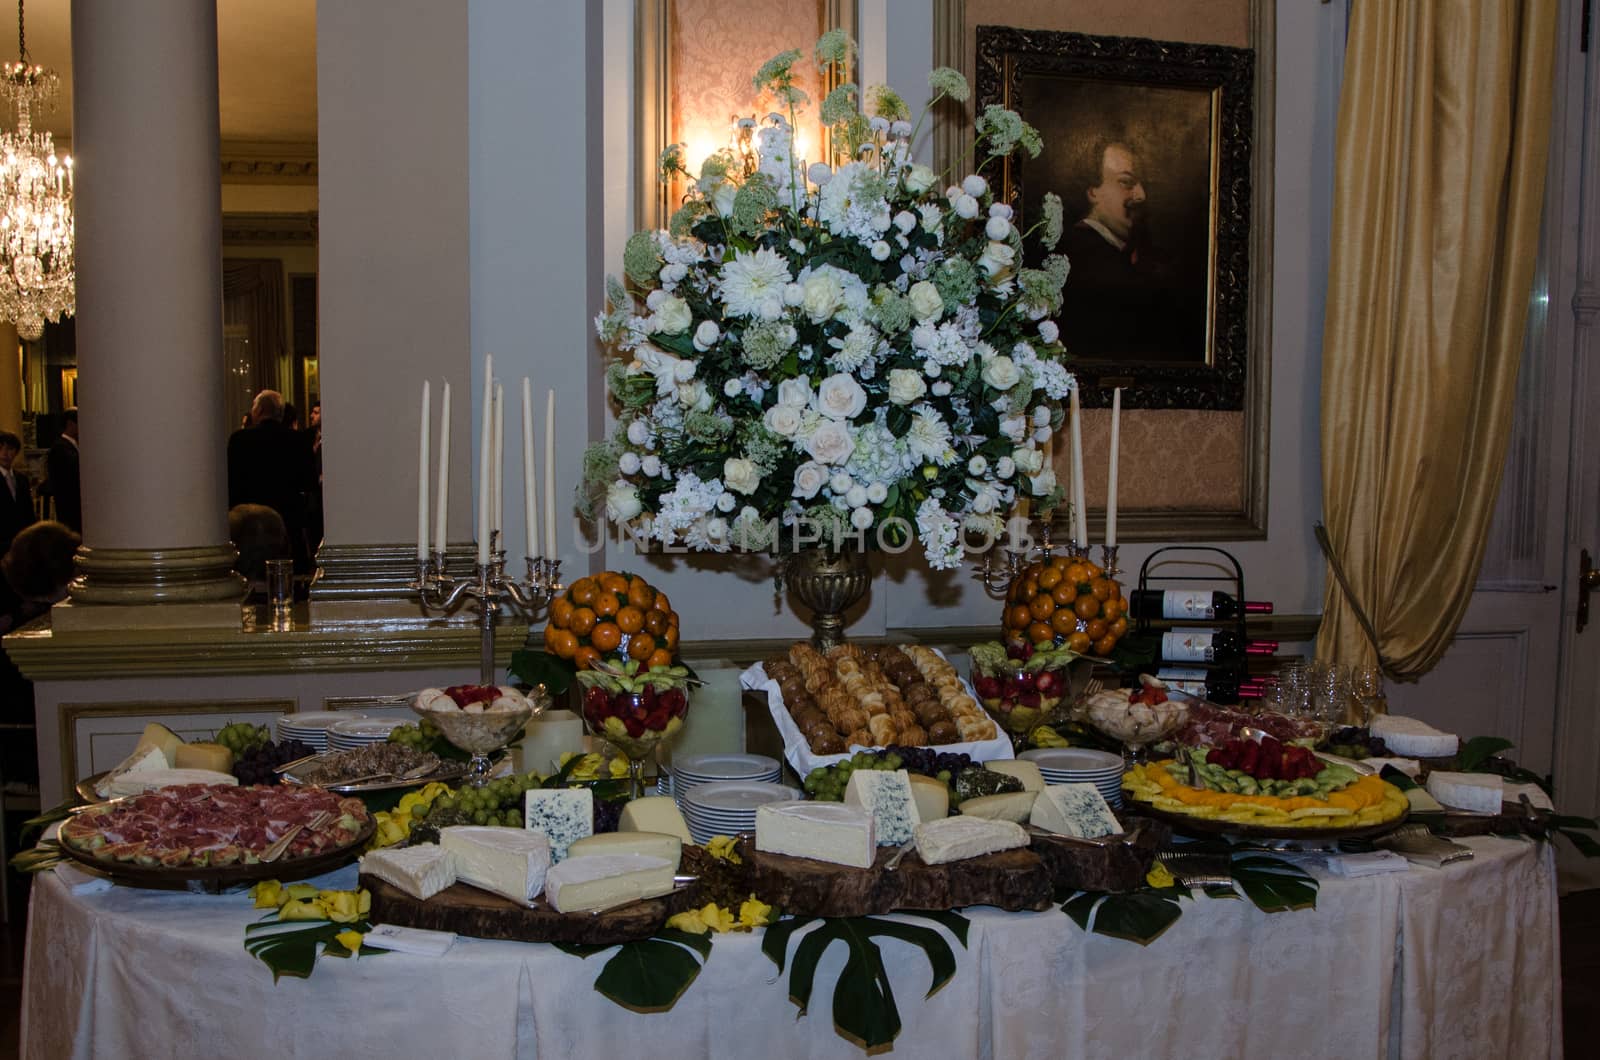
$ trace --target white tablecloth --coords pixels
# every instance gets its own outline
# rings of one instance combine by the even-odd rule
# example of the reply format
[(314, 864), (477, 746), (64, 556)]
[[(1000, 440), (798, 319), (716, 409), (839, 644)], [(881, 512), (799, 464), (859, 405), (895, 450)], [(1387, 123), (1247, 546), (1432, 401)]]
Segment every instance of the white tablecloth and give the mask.
[[(954, 980), (925, 1000), (931, 974), (922, 952), (894, 940), (881, 940), (904, 1025), (894, 1053), (930, 1057), (1238, 1057), (1289, 1053), (1299, 1057), (1560, 1057), (1560, 985), (1554, 862), (1547, 844), (1481, 837), (1472, 863), (1363, 879), (1324, 879), (1316, 910), (1263, 914), (1247, 902), (1197, 897), (1174, 927), (1148, 947), (1083, 932), (1059, 910), (1015, 915), (985, 908), (967, 910), (973, 925)], [(320, 962), (311, 980), (279, 980), (243, 950), (243, 928), (258, 916), (245, 895), (206, 896), (119, 887), (94, 895), (74, 895), (49, 873), (35, 881), (29, 920), (22, 1040), (27, 1057), (382, 1057), (617, 1057), (639, 1053), (667, 1057), (862, 1057), (863, 1052), (833, 1031), (828, 998), (845, 956), (837, 945), (822, 959), (811, 1011), (801, 1019), (755, 935), (720, 935), (700, 976), (668, 1013), (640, 1014), (621, 1009), (591, 989), (605, 956), (579, 960), (549, 946), (462, 939), (440, 960), (401, 954)], [(354, 883), (351, 867), (324, 879), (333, 887)]]

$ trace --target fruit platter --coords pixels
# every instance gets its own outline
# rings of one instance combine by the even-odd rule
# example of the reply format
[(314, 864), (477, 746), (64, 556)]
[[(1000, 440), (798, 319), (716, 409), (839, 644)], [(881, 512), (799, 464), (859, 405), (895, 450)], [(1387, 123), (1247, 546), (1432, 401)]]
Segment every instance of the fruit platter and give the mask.
[(894, 745), (931, 747), (937, 750), (970, 755), (975, 761), (1012, 758), (1012, 742), (979, 705), (974, 692), (939, 651), (917, 645), (885, 646), (869, 649), (847, 643), (820, 653), (807, 642), (799, 642), (786, 653), (750, 667), (740, 676), (743, 688), (766, 694), (768, 709), (785, 743), (785, 757), (800, 776), (843, 760), (856, 750)]
[(1402, 824), (1410, 809), (1405, 793), (1372, 773), (1341, 761), (1330, 761), (1297, 744), (1286, 745), (1268, 734), (1255, 739), (1236, 738), (1220, 745), (1180, 751), (1179, 756), (1135, 766), (1123, 778), (1124, 793), (1136, 809), (1189, 832), (1303, 839), (1368, 837), (1390, 831)]

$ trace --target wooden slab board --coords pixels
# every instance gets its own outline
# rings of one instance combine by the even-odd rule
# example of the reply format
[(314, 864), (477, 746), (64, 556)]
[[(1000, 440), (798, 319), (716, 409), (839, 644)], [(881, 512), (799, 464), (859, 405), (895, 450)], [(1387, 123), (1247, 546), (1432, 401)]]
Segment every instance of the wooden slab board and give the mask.
[(561, 914), (538, 899), (531, 908), (460, 882), (424, 902), (377, 878), (363, 873), (359, 880), (372, 894), (372, 922), (451, 932), (469, 937), (517, 941), (607, 945), (647, 938), (659, 931), (669, 917), (697, 905), (697, 888), (692, 886), (657, 899), (646, 900), (595, 915), (584, 913)]
[(926, 865), (914, 850), (905, 855), (894, 872), (882, 868), (897, 848), (881, 847), (875, 864), (870, 870), (758, 851), (750, 836), (740, 839), (739, 853), (744, 860), (751, 889), (764, 900), (791, 914), (836, 917), (878, 915), (900, 910), (944, 910), (986, 904), (1007, 910), (1041, 910), (1051, 905), (1053, 884), (1042, 860), (1028, 849), (1016, 849), (940, 865)]
[(1039, 832), (1031, 833), (1031, 850), (1042, 859), (1054, 886), (1086, 891), (1127, 892), (1143, 887), (1157, 850), (1170, 839), (1171, 832), (1167, 826), (1148, 818), (1128, 815), (1122, 818), (1126, 830), (1124, 843), (1102, 844)]

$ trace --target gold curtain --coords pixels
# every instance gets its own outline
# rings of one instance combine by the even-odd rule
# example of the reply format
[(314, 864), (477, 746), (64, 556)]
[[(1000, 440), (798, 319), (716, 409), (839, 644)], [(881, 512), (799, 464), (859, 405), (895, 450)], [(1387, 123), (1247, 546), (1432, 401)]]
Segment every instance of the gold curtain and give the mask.
[[(1380, 662), (1392, 678), (1413, 680), (1432, 668), (1443, 654), (1470, 602), (1502, 476), (1530, 289), (1538, 248), (1549, 130), (1558, 0), (1356, 0), (1351, 16), (1338, 124), (1332, 250), (1323, 350), (1322, 395), (1323, 506), (1331, 558), (1317, 657), (1362, 666)], [(1332, 571), (1335, 562), (1372, 627), (1377, 652)]]

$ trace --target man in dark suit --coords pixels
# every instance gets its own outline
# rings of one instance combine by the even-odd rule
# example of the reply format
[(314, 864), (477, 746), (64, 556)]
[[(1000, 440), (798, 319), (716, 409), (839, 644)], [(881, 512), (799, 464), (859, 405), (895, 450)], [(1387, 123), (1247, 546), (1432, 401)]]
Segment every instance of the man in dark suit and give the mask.
[(47, 454), (48, 485), (55, 499), (56, 519), (77, 533), (82, 534), (82, 516), (79, 473), (78, 410), (71, 407), (65, 411), (62, 432)]
[(306, 496), (313, 483), (313, 464), (308, 442), (303, 433), (289, 430), (282, 423), (284, 403), (280, 393), (265, 389), (256, 396), (251, 411), (252, 425), (234, 432), (228, 443), (229, 506), (259, 504), (271, 508), (281, 516), (288, 531), (297, 571), (310, 570), (310, 555), (303, 533), (306, 515)]
[(20, 531), (35, 521), (32, 496), (28, 479), (25, 475), (13, 469), (13, 464), (22, 447), (21, 438), (8, 431), (0, 431), (0, 556), (9, 549), (13, 540)]

